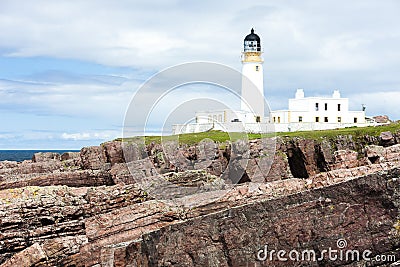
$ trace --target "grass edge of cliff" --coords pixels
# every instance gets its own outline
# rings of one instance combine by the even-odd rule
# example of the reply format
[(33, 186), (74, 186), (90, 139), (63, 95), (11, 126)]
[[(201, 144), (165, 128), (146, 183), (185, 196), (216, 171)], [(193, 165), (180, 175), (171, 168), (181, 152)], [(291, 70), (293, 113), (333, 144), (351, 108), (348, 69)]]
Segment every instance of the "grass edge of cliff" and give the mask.
[(295, 137), (316, 140), (337, 138), (339, 136), (353, 136), (355, 139), (366, 136), (377, 137), (383, 132), (400, 133), (400, 120), (389, 124), (376, 126), (342, 128), (329, 130), (300, 131), (292, 132), (282, 132), (265, 134), (247, 133), (231, 133), (220, 131), (211, 131), (195, 133), (188, 133), (176, 135), (164, 136), (139, 136), (124, 138), (118, 138), (113, 141), (134, 142), (143, 142), (143, 137), (146, 145), (153, 143), (160, 143), (166, 141), (178, 140), (180, 145), (194, 145), (205, 139), (210, 139), (217, 143), (224, 143), (227, 141), (232, 141), (240, 139), (245, 139), (252, 140), (267, 137), (287, 137), (291, 138)]

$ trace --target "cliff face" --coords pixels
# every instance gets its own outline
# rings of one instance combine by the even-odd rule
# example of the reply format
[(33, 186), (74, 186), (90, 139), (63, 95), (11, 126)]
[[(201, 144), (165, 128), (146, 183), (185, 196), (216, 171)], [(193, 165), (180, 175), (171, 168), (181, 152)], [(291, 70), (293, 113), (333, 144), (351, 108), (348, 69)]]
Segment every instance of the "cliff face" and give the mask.
[[(348, 244), (344, 250), (373, 251), (374, 255), (380, 254), (400, 256), (399, 207), (400, 203), (399, 194), (399, 169), (395, 169), (383, 174), (376, 174), (354, 179), (335, 185), (273, 199), (263, 200), (241, 206), (223, 210), (219, 212), (177, 223), (143, 235), (142, 239), (132, 243), (127, 247), (125, 255), (130, 255), (124, 263), (145, 266), (258, 266), (286, 266), (296, 264), (277, 260), (276, 255), (273, 260), (257, 261), (256, 253), (267, 245), (270, 250), (284, 250), (288, 253), (294, 249), (298, 251), (315, 250), (317, 258), (321, 256), (321, 251), (330, 247), (337, 250), (337, 241), (344, 238)], [(308, 262), (307, 266), (336, 266), (351, 263), (353, 260), (339, 260), (331, 262), (326, 257), (319, 262)]]
[[(371, 250), (373, 255), (393, 253), (400, 261), (400, 217), (399, 213), (400, 175), (400, 133), (382, 133), (380, 137), (360, 136), (342, 136), (317, 140), (283, 137), (272, 140), (251, 140), (245, 152), (229, 143), (223, 146), (208, 142), (193, 146), (170, 148), (166, 145), (152, 144), (142, 148), (133, 144), (125, 145), (117, 141), (109, 142), (97, 147), (83, 148), (80, 153), (68, 153), (61, 155), (50, 153), (36, 154), (30, 162), (0, 162), (0, 266), (258, 266), (270, 265), (271, 261), (257, 261), (257, 252), (266, 245), (274, 250), (312, 249), (319, 253), (329, 247), (336, 248), (336, 240), (345, 238), (349, 249)], [(160, 201), (153, 192), (145, 190), (136, 183), (140, 180), (163, 189), (172, 188), (176, 198), (169, 201)], [(302, 262), (307, 266), (361, 266), (362, 262), (348, 261), (329, 261), (325, 259), (319, 262)], [(285, 266), (289, 264), (275, 259), (274, 266)], [(184, 185), (186, 191), (176, 191)], [(388, 262), (375, 264), (389, 266)], [(240, 184), (232, 187), (232, 182)]]

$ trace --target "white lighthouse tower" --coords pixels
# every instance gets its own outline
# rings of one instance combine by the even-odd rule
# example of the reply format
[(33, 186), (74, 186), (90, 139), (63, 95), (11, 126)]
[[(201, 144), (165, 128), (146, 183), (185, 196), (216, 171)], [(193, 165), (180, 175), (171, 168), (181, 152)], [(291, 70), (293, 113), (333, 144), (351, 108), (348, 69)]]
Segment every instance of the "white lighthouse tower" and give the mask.
[(242, 82), (242, 93), (241, 110), (247, 112), (246, 123), (263, 122), (264, 118), (264, 105), (263, 70), (263, 63), (260, 37), (254, 33), (254, 29), (252, 27), (251, 33), (246, 36), (244, 40), (244, 49), (242, 53), (242, 73), (243, 77)]

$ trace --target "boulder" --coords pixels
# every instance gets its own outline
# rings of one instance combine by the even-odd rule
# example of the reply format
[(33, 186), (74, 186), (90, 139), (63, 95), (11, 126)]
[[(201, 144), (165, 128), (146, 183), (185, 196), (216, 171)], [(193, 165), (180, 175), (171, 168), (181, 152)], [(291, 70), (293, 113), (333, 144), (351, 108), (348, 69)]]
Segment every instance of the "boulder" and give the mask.
[(386, 115), (377, 115), (379, 116), (374, 116), (373, 119), (378, 123), (386, 123), (390, 122), (389, 117)]
[(107, 160), (111, 165), (112, 166), (115, 164), (119, 163), (123, 163), (125, 162), (124, 155), (122, 147), (122, 143), (119, 141), (110, 141), (112, 142), (107, 142), (102, 144), (102, 146), (104, 149)]
[(14, 161), (0, 161), (0, 169), (9, 169), (18, 167), (18, 162)]
[(385, 160), (388, 161), (400, 161), (400, 144), (398, 144), (388, 147), (384, 148), (386, 149)]
[(17, 266), (22, 267), (29, 267), (34, 265), (38, 263), (43, 260), (45, 260), (47, 256), (45, 252), (43, 250), (39, 243), (34, 243), (34, 244), (19, 252), (14, 255), (0, 266), (5, 267), (13, 267)]
[(383, 146), (371, 145), (365, 147), (365, 154), (371, 163), (378, 163), (382, 161), (386, 155), (386, 151), (384, 147)]
[(134, 161), (127, 163), (118, 163), (111, 167), (111, 172), (112, 178), (115, 184), (134, 184), (143, 179), (149, 177), (157, 175), (158, 173), (151, 161), (147, 159), (140, 160)]
[(389, 131), (385, 132), (382, 132), (380, 135), (380, 145), (387, 147), (395, 144), (395, 140), (393, 134)]
[(107, 162), (107, 160), (105, 152), (102, 146), (92, 146), (90, 147), (85, 147), (81, 149), (80, 156), (82, 161), (82, 165), (83, 169), (90, 169), (95, 170), (104, 169)]
[(359, 165), (358, 158), (358, 154), (356, 151), (350, 150), (339, 150), (334, 152), (334, 169), (340, 169), (353, 168), (358, 166)]
[(139, 148), (138, 144), (134, 143), (129, 143), (125, 142), (127, 143), (122, 143), (123, 150), (123, 154), (125, 162), (129, 162), (143, 159), (144, 150)]
[(60, 154), (59, 153), (51, 152), (38, 152), (40, 153), (35, 153), (32, 158), (32, 161), (35, 162), (42, 162), (52, 160), (61, 160)]
[(61, 160), (63, 161), (75, 159), (80, 159), (80, 152), (66, 152), (61, 155)]

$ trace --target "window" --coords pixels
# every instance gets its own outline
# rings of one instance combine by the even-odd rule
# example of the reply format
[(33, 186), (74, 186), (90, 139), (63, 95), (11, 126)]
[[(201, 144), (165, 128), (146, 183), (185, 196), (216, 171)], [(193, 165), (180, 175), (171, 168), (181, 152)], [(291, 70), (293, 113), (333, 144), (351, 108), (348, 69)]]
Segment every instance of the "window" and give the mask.
[(303, 121), (303, 117), (301, 116), (299, 116), (298, 121), (301, 122)]
[(338, 104), (338, 111), (341, 111), (341, 104)]
[(256, 71), (259, 71), (259, 66), (258, 65), (255, 67)]
[(328, 104), (326, 102), (324, 106), (325, 107), (325, 111), (329, 110), (328, 109)]
[(315, 110), (318, 111), (319, 109), (319, 104), (317, 103), (315, 103)]
[(338, 117), (337, 119), (338, 123), (341, 123), (341, 117)]
[(256, 116), (256, 122), (259, 123), (260, 121), (260, 116)]
[(324, 117), (324, 122), (328, 122), (328, 117)]
[(273, 117), (273, 121), (275, 124), (276, 120), (276, 117)]
[(319, 122), (319, 117), (315, 117), (315, 122)]
[(358, 121), (357, 117), (354, 117), (354, 123), (357, 123)]
[(222, 115), (218, 115), (218, 121), (221, 122), (222, 122)]
[(282, 122), (281, 121), (281, 118), (279, 116), (278, 118), (278, 123)]

